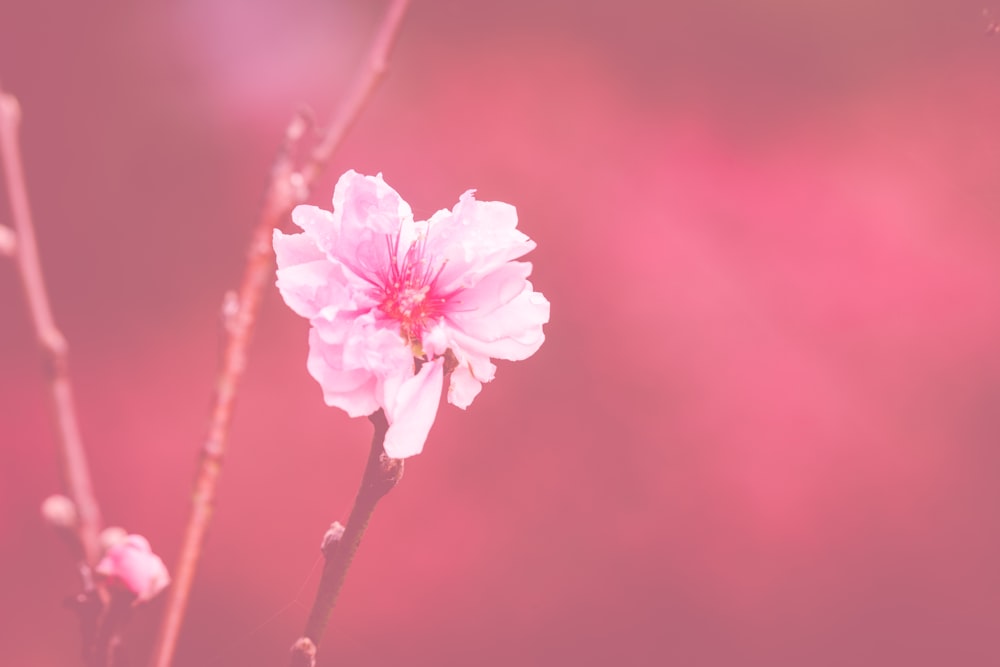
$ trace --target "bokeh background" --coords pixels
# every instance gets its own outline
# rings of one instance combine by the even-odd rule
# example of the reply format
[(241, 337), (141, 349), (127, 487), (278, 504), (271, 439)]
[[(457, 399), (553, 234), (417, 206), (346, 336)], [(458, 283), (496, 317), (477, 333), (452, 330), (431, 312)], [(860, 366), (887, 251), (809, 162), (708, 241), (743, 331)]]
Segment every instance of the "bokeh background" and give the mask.
[[(403, 483), (380, 506), (343, 592), (324, 646), (346, 665), (997, 665), (1000, 657), (1000, 37), (986, 32), (1000, 5), (960, 0), (710, 0), (706, 2), (562, 2), (414, 2), (385, 80), (311, 199), (326, 206), (341, 171), (381, 172), (422, 217), (453, 204), (465, 189), (518, 206), (521, 228), (536, 240), (534, 283), (553, 303), (546, 345), (528, 362), (505, 364), (468, 411), (443, 408), (423, 454), (408, 462)], [(219, 353), (221, 295), (236, 285), (272, 158), (288, 119), (303, 103), (328, 118), (358, 66), (384, 5), (356, 0), (96, 2), (7, 2), (0, 5), (0, 79), (24, 107), (23, 147), (43, 259), (55, 312), (72, 345), (72, 369), (97, 492), (107, 521), (146, 535), (171, 566), (176, 560)], [(269, 291), (253, 345), (209, 539), (175, 663), (180, 666), (279, 665), (303, 624), (319, 574), (319, 541), (328, 523), (348, 513), (367, 451), (370, 425), (327, 408), (305, 367), (307, 325)], [(77, 589), (64, 548), (38, 517), (39, 503), (60, 488), (45, 390), (14, 266), (0, 260), (0, 662), (7, 665), (76, 665), (79, 629), (61, 601)], [(149, 650), (162, 601), (138, 613), (122, 655), (141, 666)]]

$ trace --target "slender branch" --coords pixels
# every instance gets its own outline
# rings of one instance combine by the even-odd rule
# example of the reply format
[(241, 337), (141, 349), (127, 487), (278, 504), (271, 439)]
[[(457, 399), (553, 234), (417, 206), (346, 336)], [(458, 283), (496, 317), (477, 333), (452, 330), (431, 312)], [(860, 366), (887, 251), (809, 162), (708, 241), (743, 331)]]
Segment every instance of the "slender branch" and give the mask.
[(93, 651), (88, 657), (87, 667), (113, 667), (115, 663), (115, 655), (122, 641), (123, 632), (132, 612), (135, 595), (122, 591), (113, 591), (102, 618)]
[(401, 23), (410, 0), (393, 0), (386, 12), (374, 41), (369, 50), (365, 66), (359, 76), (355, 79), (347, 96), (301, 170), (302, 179), (310, 185), (320, 173), (329, 159), (359, 115), (360, 111), (386, 72), (389, 54), (398, 34)]
[(348, 96), (309, 159), (300, 171), (294, 170), (293, 147), (302, 137), (306, 123), (299, 115), (288, 126), (285, 144), (274, 164), (260, 219), (254, 231), (237, 299), (227, 298), (225, 308), (226, 340), (207, 437), (202, 447), (191, 512), (153, 655), (153, 667), (169, 667), (172, 661), (206, 532), (210, 521), (221, 465), (225, 452), (237, 389), (245, 369), (247, 350), (265, 288), (273, 279), (273, 253), (271, 242), (272, 230), (288, 217), (293, 207), (305, 200), (313, 182), (358, 115), (384, 73), (388, 53), (396, 37), (408, 0), (393, 0), (369, 52), (366, 62)]
[(323, 551), (326, 559), (316, 598), (309, 615), (303, 635), (292, 647), (291, 667), (312, 663), (305, 661), (303, 653), (313, 659), (326, 627), (349, 568), (378, 501), (394, 488), (403, 474), (404, 460), (387, 457), (383, 447), (384, 439), (388, 426), (383, 411), (379, 411), (370, 417), (375, 428), (369, 457), (353, 508), (346, 526), (336, 540), (325, 540)]
[(76, 506), (78, 521), (76, 530), (85, 559), (80, 568), (86, 572), (99, 558), (100, 511), (94, 495), (77, 418), (68, 368), (68, 345), (54, 320), (41, 268), (27, 193), (19, 143), (20, 107), (16, 98), (0, 90), (0, 152), (16, 237), (13, 249), (36, 337), (43, 356), (55, 423), (61, 471), (67, 494)]

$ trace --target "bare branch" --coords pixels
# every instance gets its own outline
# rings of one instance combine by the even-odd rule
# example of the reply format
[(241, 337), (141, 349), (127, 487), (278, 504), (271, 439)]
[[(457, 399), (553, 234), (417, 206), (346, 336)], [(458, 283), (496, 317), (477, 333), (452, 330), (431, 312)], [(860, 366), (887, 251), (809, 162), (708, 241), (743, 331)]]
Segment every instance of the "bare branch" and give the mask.
[(292, 647), (290, 665), (296, 667), (306, 663), (305, 658), (314, 656), (325, 630), (350, 566), (378, 501), (394, 488), (403, 475), (405, 461), (388, 457), (384, 450), (384, 439), (389, 425), (384, 414), (381, 410), (369, 417), (375, 427), (368, 460), (358, 492), (346, 528), (335, 522), (324, 538), (322, 550), (325, 557), (325, 564), (315, 600), (309, 615), (304, 633)]
[(207, 437), (202, 447), (191, 512), (154, 652), (153, 667), (170, 667), (206, 532), (210, 521), (222, 460), (225, 453), (237, 390), (246, 366), (247, 349), (256, 321), (264, 289), (273, 281), (273, 252), (271, 244), (273, 229), (288, 217), (293, 207), (306, 199), (311, 185), (362, 109), (384, 72), (389, 51), (396, 37), (408, 0), (393, 0), (349, 95), (302, 169), (294, 169), (293, 148), (302, 139), (307, 122), (301, 115), (295, 117), (287, 129), (284, 145), (275, 162), (260, 219), (253, 233), (241, 284), (236, 301), (227, 298), (224, 308), (226, 340)]

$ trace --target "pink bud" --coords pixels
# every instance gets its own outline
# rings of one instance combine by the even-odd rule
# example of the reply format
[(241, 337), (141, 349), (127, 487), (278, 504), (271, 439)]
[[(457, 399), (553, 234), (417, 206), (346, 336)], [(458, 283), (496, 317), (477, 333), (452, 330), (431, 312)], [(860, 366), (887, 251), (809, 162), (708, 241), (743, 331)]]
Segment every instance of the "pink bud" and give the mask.
[(153, 598), (169, 584), (170, 578), (163, 561), (153, 553), (147, 540), (140, 535), (131, 534), (122, 541), (109, 547), (96, 569), (97, 574), (105, 578), (106, 585), (110, 588), (129, 591), (136, 596), (136, 602), (142, 602)]
[(75, 504), (70, 499), (65, 496), (56, 494), (48, 497), (42, 504), (41, 511), (44, 518), (49, 524), (57, 528), (67, 529), (72, 528), (77, 524), (78, 518)]

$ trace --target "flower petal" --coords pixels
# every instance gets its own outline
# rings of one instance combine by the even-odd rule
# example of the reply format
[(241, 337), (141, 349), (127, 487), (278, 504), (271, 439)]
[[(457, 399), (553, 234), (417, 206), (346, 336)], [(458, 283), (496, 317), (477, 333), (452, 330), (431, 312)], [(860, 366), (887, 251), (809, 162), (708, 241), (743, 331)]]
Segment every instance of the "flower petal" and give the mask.
[(531, 272), (531, 263), (511, 261), (482, 279), (475, 285), (455, 297), (456, 305), (447, 315), (451, 339), (462, 348), (471, 353), (512, 360), (519, 360), (531, 356), (545, 340), (542, 325), (549, 321), (550, 305), (544, 295), (533, 291), (531, 283), (524, 278)]
[(95, 569), (96, 574), (105, 579), (110, 587), (127, 590), (136, 596), (136, 603), (149, 600), (163, 590), (170, 582), (169, 574), (162, 560), (153, 553), (147, 540), (142, 536), (133, 534), (109, 548)]
[(390, 249), (396, 246), (395, 236), (405, 227), (411, 229), (414, 225), (410, 206), (383, 179), (380, 173), (374, 177), (361, 175), (349, 170), (338, 180), (333, 197), (332, 231), (333, 237), (328, 247), (331, 258), (335, 258), (357, 275), (373, 284), (377, 284), (380, 278), (386, 276), (391, 265)]
[(511, 205), (501, 202), (481, 202), (474, 199), (473, 191), (467, 191), (452, 211), (439, 211), (428, 222), (428, 249), (437, 257), (446, 261), (439, 277), (439, 286), (445, 290), (468, 287), (482, 276), (531, 251), (536, 245), (529, 237), (516, 229), (517, 221), (516, 209)]
[(338, 304), (349, 301), (348, 281), (341, 266), (330, 262), (321, 250), (304, 234), (288, 235), (276, 230), (273, 241), (277, 259), (277, 286), (284, 300), (295, 313), (308, 318), (314, 317), (328, 304)]
[(344, 346), (324, 341), (314, 327), (309, 334), (310, 351), (307, 361), (307, 368), (310, 374), (320, 385), (323, 391), (324, 400), (327, 405), (341, 408), (352, 417), (365, 416), (374, 412), (380, 407), (375, 398), (376, 377), (368, 368), (354, 366), (345, 368), (344, 357)]
[(389, 425), (384, 440), (384, 448), (387, 455), (393, 458), (406, 458), (420, 453), (436, 416), (443, 384), (443, 357), (423, 364), (418, 373), (401, 384), (389, 403), (384, 407)]
[[(476, 375), (471, 365), (467, 363), (458, 365), (451, 373), (448, 394), (448, 402), (464, 410), (471, 404), (482, 388), (482, 383), (492, 380), (493, 376), (492, 372), (486, 377)], [(486, 363), (495, 371), (495, 366), (487, 359)]]

